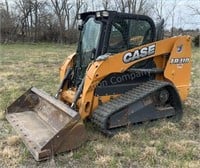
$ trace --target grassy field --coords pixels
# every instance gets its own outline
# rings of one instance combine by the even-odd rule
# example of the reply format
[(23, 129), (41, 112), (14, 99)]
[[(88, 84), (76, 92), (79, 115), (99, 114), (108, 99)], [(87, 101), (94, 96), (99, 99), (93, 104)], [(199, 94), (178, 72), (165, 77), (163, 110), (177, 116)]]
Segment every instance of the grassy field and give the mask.
[(14, 44), (10, 45), (1, 45), (0, 48), (0, 133), (0, 167), (89, 167), (160, 167), (183, 167), (200, 168), (200, 74), (200, 49), (193, 49), (192, 85), (188, 99), (184, 104), (184, 118), (178, 123), (173, 123), (168, 120), (157, 121), (136, 126), (127, 129), (110, 138), (104, 136), (93, 128), (91, 124), (87, 124), (87, 128), (89, 135), (89, 141), (80, 148), (72, 152), (60, 154), (51, 159), (40, 163), (35, 161), (20, 139), (5, 119), (5, 110), (7, 106), (30, 87), (34, 86), (54, 95), (57, 89), (59, 82), (59, 67), (67, 56), (75, 51), (75, 46), (69, 46), (50, 44), (24, 44)]

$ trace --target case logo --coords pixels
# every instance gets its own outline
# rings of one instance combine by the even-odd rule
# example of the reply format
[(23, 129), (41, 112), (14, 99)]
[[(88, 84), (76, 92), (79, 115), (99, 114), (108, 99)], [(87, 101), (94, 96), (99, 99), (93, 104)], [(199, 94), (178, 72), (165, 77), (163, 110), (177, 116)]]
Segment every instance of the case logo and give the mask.
[(123, 57), (123, 62), (125, 63), (129, 63), (136, 60), (146, 57), (151, 56), (149, 55), (153, 55), (155, 54), (156, 46), (154, 43), (153, 45), (151, 45), (144, 47), (140, 49), (134, 50), (136, 51), (126, 53)]

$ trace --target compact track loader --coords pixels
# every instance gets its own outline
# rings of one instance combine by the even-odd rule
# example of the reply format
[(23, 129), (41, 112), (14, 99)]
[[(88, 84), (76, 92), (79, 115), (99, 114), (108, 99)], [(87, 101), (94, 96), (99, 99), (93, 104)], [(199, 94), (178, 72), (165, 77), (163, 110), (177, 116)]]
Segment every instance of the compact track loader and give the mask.
[(58, 90), (57, 94), (53, 97), (33, 87), (31, 88), (7, 108), (6, 118), (15, 129), (21, 136), (24, 142), (37, 161), (43, 160), (48, 158), (53, 154), (74, 149), (81, 145), (88, 138), (84, 127), (83, 120), (88, 119), (96, 125), (99, 130), (106, 134), (114, 133), (117, 129), (131, 124), (163, 118), (171, 118), (175, 120), (180, 120), (183, 112), (181, 102), (187, 98), (189, 88), (191, 65), (191, 40), (189, 36), (180, 36), (163, 39), (163, 21), (156, 26), (150, 17), (147, 16), (121, 13), (110, 11), (85, 12), (79, 16), (83, 23), (79, 26), (80, 36), (77, 52), (69, 56), (61, 67), (60, 72), (61, 83)]

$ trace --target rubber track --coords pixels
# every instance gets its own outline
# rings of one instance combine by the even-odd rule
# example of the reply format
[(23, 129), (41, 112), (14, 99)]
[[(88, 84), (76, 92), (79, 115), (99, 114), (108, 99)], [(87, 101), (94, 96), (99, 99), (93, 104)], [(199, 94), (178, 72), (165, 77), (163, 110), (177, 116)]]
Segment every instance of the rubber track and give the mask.
[(91, 118), (92, 122), (96, 124), (103, 133), (107, 133), (105, 132), (110, 130), (107, 129), (107, 121), (113, 114), (117, 112), (121, 109), (135, 102), (142, 99), (160, 89), (166, 86), (172, 85), (170, 83), (161, 81), (153, 80), (147, 82), (142, 84), (137, 87), (114, 99), (99, 106), (93, 113)]

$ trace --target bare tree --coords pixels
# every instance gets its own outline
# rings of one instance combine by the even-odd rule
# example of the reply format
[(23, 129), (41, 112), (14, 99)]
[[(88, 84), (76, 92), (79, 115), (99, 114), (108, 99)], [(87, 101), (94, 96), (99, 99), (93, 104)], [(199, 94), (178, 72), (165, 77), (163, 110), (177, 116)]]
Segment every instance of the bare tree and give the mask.
[[(148, 12), (150, 9), (148, 7), (149, 3), (148, 5), (148, 0), (135, 0), (135, 2), (133, 5), (134, 12), (133, 10), (132, 13), (143, 14), (148, 14)], [(134, 5), (135, 4), (135, 7)]]
[[(174, 0), (170, 0), (172, 1), (168, 2), (168, 6), (166, 2), (167, 1), (161, 0), (154, 0), (150, 1), (152, 2), (153, 11), (154, 13), (154, 17), (159, 20), (163, 19), (165, 20), (165, 24), (164, 25), (165, 27), (167, 22), (171, 22), (171, 36), (174, 36), (174, 32), (175, 22), (177, 16), (176, 15), (176, 9), (178, 5), (181, 1)], [(165, 8), (165, 10), (162, 9)]]
[(74, 11), (74, 17), (72, 23), (71, 29), (74, 29), (77, 21), (77, 17), (80, 12), (81, 9), (84, 5), (85, 4), (84, 0), (76, 0), (75, 5), (75, 10), (74, 8), (75, 13)]
[(114, 3), (116, 7), (116, 11), (117, 10), (121, 12), (125, 12), (137, 14), (148, 14), (150, 10), (149, 5), (149, 0), (114, 0)]
[(24, 42), (25, 39), (24, 38), (30, 36), (30, 31), (29, 27), (30, 25), (29, 18), (31, 11), (32, 7), (32, 3), (31, 0), (25, 1), (27, 0), (17, 0), (19, 1), (15, 1), (17, 9), (18, 8), (19, 8), (18, 15), (20, 19), (21, 25), (21, 32), (23, 39)]
[(171, 28), (172, 26), (171, 31), (171, 36), (174, 36), (174, 28), (175, 14), (175, 10), (177, 6), (177, 1), (175, 0), (174, 1), (172, 5), (172, 8), (171, 13), (172, 23)]
[(70, 21), (71, 17), (70, 19), (71, 15), (70, 17), (70, 12), (73, 6), (72, 4), (68, 3), (65, 8), (65, 10), (67, 21), (67, 27), (69, 30), (70, 26)]
[(166, 3), (165, 2), (167, 1), (160, 0), (156, 0), (151, 3), (153, 3), (153, 7), (154, 15), (155, 15), (157, 19), (161, 20), (164, 16), (163, 15), (163, 7), (164, 7)]
[(35, 24), (35, 30), (34, 37), (34, 41), (37, 42), (38, 38), (38, 6), (39, 8), (38, 0), (35, 0), (34, 5), (33, 3), (34, 10)]
[(44, 10), (46, 3), (44, 0), (43, 1), (35, 0), (16, 0), (15, 3), (15, 5), (18, 17), (20, 21), (21, 33), (23, 40), (34, 41), (35, 43), (38, 39), (40, 19), (40, 12), (41, 14), (43, 9)]
[[(98, 0), (87, 0), (89, 1), (81, 0), (53, 0), (49, 1), (41, 0), (15, 0), (14, 9), (15, 7), (15, 17), (11, 16), (11, 12), (9, 6), (8, 0), (3, 0), (3, 7), (0, 12), (1, 16), (1, 21), (2, 27), (8, 26), (8, 23), (10, 23), (9, 27), (13, 30), (6, 28), (4, 32), (9, 32), (10, 35), (12, 31), (13, 32), (24, 41), (27, 40), (36, 42), (42, 40), (51, 40), (63, 43), (66, 40), (75, 41), (69, 36), (76, 37), (77, 31), (74, 30), (77, 28), (77, 15), (82, 12), (85, 12), (89, 10), (99, 10), (103, 8), (105, 10), (115, 10), (128, 13), (143, 14), (149, 14), (150, 10), (152, 12), (150, 2), (158, 1), (156, 8), (154, 11), (159, 18), (165, 16), (163, 11), (164, 0), (101, 0), (99, 3)], [(169, 16), (175, 18), (175, 12), (171, 9)], [(173, 18), (172, 25), (175, 23)], [(8, 22), (8, 20), (12, 20), (12, 22)], [(3, 30), (1, 27), (1, 31)]]
[(193, 10), (192, 11), (192, 14), (195, 15), (200, 15), (200, 7), (199, 9), (200, 4), (200, 0), (197, 0), (196, 3), (198, 5), (193, 6), (195, 5), (188, 5), (189, 9)]
[(110, 9), (109, 8), (109, 4), (110, 0), (102, 0), (103, 9), (106, 10)]
[(1, 39), (0, 38), (1, 42), (6, 42), (10, 40), (10, 36), (9, 36), (11, 32), (12, 26), (11, 28), (12, 22), (9, 10), (9, 6), (7, 0), (5, 0), (5, 3), (1, 3), (0, 6), (0, 23), (1, 33), (0, 31), (1, 37), (0, 35)]
[(121, 12), (125, 12), (127, 5), (127, 0), (114, 0), (115, 5), (117, 10)]
[(65, 26), (67, 14), (68, 14), (70, 13), (66, 13), (66, 7), (69, 11), (69, 7), (68, 5), (69, 1), (67, 0), (51, 0), (54, 10), (55, 13), (58, 18), (59, 28), (60, 35), (59, 38), (59, 42), (62, 43), (64, 42), (64, 36)]

